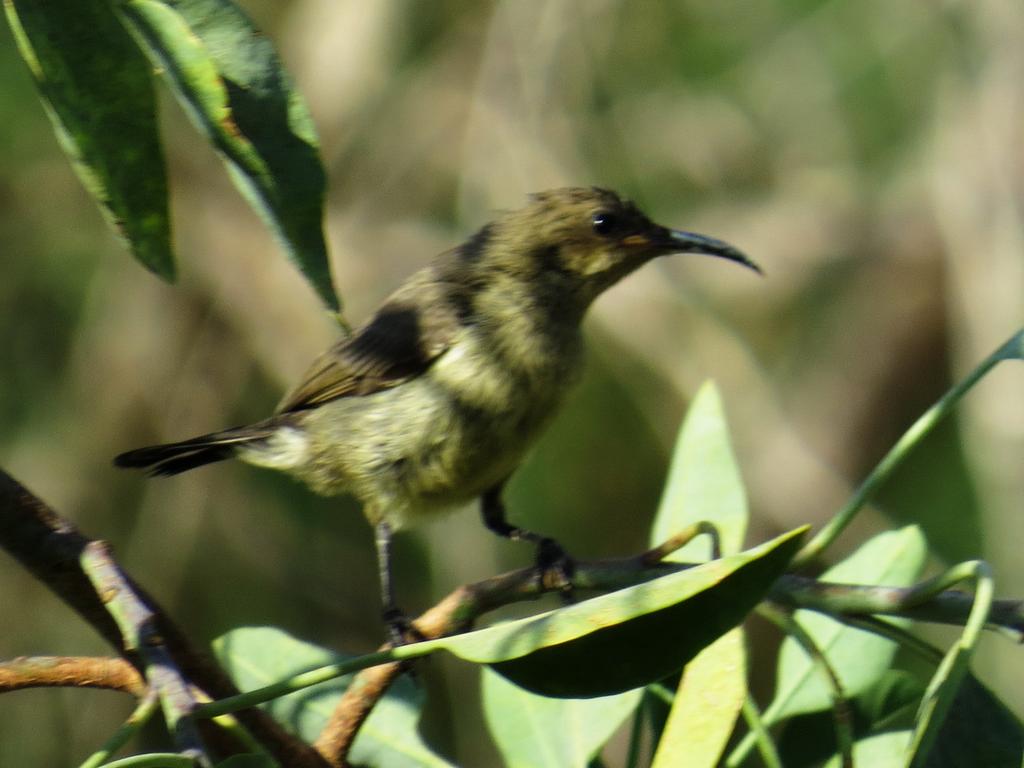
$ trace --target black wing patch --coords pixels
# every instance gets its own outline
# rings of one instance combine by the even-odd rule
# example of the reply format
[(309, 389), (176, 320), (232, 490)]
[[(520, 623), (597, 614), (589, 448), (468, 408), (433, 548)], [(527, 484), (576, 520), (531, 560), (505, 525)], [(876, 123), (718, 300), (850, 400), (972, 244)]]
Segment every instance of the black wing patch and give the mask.
[(342, 341), (315, 361), (300, 384), (286, 396), (278, 408), (278, 414), (312, 408), (342, 397), (366, 395), (393, 387), (424, 372), (449, 346), (453, 334), (451, 324), (434, 317), (433, 321), (414, 305), (397, 300), (386, 303), (370, 321), (349, 338)]

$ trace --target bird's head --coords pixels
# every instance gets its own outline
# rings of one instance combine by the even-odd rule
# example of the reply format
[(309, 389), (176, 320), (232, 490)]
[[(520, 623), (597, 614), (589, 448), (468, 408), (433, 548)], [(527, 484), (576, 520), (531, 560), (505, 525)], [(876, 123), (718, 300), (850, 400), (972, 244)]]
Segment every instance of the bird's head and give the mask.
[(526, 207), (505, 214), (482, 230), (462, 248), (463, 255), (483, 259), (481, 265), (520, 277), (542, 288), (548, 286), (585, 308), (593, 299), (620, 279), (655, 257), (676, 253), (700, 253), (732, 260), (760, 272), (759, 267), (738, 250), (722, 241), (695, 233), (671, 229), (654, 223), (630, 201), (624, 200), (612, 191), (598, 188), (562, 188), (534, 194)]

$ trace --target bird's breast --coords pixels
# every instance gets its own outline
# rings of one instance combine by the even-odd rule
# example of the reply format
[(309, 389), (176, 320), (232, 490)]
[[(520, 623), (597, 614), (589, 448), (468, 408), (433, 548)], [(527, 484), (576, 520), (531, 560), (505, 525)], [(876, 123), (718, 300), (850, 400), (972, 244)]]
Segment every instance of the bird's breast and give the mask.
[(433, 402), (433, 413), (416, 453), (402, 465), (411, 492), (429, 506), (435, 501), (468, 501), (508, 478), (557, 410), (566, 393), (578, 377), (580, 362), (579, 348), (566, 349), (562, 355), (541, 359), (535, 354), (529, 362), (485, 335), (467, 331), (431, 368), (420, 383), (426, 393), (423, 400)]
[(443, 356), (439, 358), (429, 372), (430, 379), (454, 402), (478, 411), (490, 419), (513, 424), (538, 418), (542, 421), (560, 402), (579, 377), (583, 347), (576, 336), (561, 340), (509, 333), (507, 329), (484, 329), (466, 328)]
[(343, 398), (302, 415), (302, 427), (311, 440), (311, 460), (294, 471), (324, 494), (348, 490), (361, 499), (371, 520), (385, 518), (396, 528), (411, 524), (426, 514), (468, 502), (509, 477), (549, 421), (578, 375), (580, 364), (579, 348), (569, 347), (559, 356), (534, 355), (529, 362), (482, 335), (467, 330), (421, 375), (392, 388), (367, 396)]

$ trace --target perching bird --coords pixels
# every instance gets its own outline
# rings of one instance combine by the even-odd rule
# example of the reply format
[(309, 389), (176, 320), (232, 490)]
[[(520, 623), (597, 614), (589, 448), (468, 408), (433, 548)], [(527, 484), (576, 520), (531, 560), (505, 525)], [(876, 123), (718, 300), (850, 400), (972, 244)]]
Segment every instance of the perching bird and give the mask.
[(291, 473), (322, 495), (352, 494), (360, 501), (376, 535), (384, 614), (393, 640), (401, 642), (406, 624), (395, 602), (390, 575), (391, 533), (437, 513), (481, 497), (484, 525), (501, 536), (536, 543), (540, 575), (553, 568), (564, 585), (571, 574), (571, 562), (557, 542), (506, 522), (502, 488), (582, 373), (581, 321), (592, 300), (619, 280), (655, 257), (673, 253), (702, 253), (731, 260), (761, 271), (737, 249), (719, 240), (654, 224), (633, 204), (602, 188), (566, 188), (535, 194), (526, 207), (502, 215), (410, 277), (364, 325), (321, 355), (268, 419), (175, 443), (132, 450), (115, 458), (119, 467), (148, 467), (152, 475), (172, 475), (231, 457)]

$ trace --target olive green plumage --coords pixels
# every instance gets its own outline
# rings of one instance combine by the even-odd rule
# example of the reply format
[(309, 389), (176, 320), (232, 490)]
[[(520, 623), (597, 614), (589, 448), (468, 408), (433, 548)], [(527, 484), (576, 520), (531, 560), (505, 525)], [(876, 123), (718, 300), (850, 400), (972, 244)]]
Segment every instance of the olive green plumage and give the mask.
[(533, 195), (527, 207), (501, 215), (460, 246), (438, 256), (399, 287), (364, 325), (320, 356), (271, 417), (259, 423), (171, 444), (130, 451), (114, 459), (119, 466), (150, 467), (153, 474), (173, 474), (231, 456), (293, 474), (321, 494), (350, 493), (359, 499), (370, 522), (378, 526), (378, 538), (430, 514), (483, 496), (492, 501), (484, 521), (503, 535), (540, 541), (539, 537), (506, 524), (500, 505), (500, 490), (579, 377), (583, 360), (580, 324), (590, 303), (607, 288), (654, 257), (677, 252), (702, 252), (757, 267), (732, 247), (714, 239), (657, 226), (635, 207), (612, 192), (594, 188), (568, 188)]

